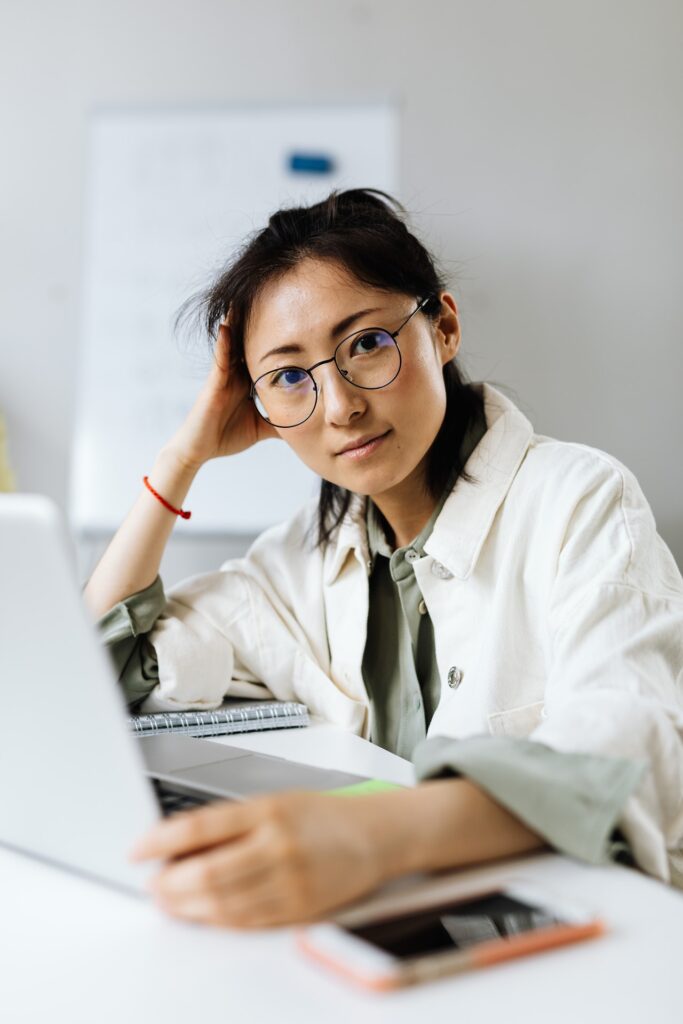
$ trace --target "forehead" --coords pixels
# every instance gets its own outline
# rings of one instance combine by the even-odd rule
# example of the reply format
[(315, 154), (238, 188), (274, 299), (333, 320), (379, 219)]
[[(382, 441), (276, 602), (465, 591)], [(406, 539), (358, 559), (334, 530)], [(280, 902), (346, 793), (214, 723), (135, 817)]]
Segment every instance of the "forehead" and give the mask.
[(351, 313), (364, 308), (389, 309), (392, 297), (388, 292), (363, 283), (338, 265), (321, 261), (306, 260), (265, 287), (254, 304), (245, 335), (245, 351), (250, 358), (257, 359), (275, 342), (302, 341), (304, 336), (327, 337), (332, 326)]

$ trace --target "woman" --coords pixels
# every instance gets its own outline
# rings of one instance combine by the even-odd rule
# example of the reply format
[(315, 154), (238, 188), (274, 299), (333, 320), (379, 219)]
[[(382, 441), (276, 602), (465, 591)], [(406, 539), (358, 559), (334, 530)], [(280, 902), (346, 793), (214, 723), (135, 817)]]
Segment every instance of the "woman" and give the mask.
[[(225, 695), (303, 700), (313, 712), (415, 761), (422, 784), (412, 790), (373, 794), (354, 800), (296, 792), (237, 804), (215, 804), (163, 822), (141, 841), (135, 855), (167, 859), (152, 888), (162, 907), (182, 918), (253, 927), (316, 917), (402, 873), (475, 863), (547, 845), (593, 862), (625, 856), (658, 878), (681, 881), (683, 835), (681, 680), (683, 676), (683, 581), (632, 473), (600, 450), (536, 435), (526, 417), (494, 387), (464, 383), (456, 360), (461, 337), (457, 307), (422, 244), (410, 233), (389, 197), (369, 190), (350, 190), (310, 207), (277, 212), (202, 299), (207, 328), (216, 339), (214, 366), (187, 420), (160, 453), (137, 502), (90, 579), (85, 596), (112, 650), (129, 703), (149, 709), (216, 706)], [(207, 460), (236, 453), (278, 436), (322, 479), (319, 503), (259, 537), (246, 556), (178, 586), (167, 602), (158, 575), (161, 555), (194, 477)]]

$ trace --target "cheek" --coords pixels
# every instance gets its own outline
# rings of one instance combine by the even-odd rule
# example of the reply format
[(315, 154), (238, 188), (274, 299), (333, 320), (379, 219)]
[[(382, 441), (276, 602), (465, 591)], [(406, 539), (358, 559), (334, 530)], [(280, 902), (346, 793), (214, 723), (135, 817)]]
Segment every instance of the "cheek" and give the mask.
[(397, 426), (406, 425), (412, 433), (419, 433), (421, 425), (427, 426), (435, 419), (442, 419), (445, 403), (445, 391), (442, 369), (420, 354), (414, 355), (408, 365), (404, 365), (401, 372), (395, 382), (383, 391), (376, 393), (378, 412), (385, 411), (387, 416), (391, 415)]
[(301, 427), (277, 431), (280, 437), (300, 460), (312, 470), (320, 474), (322, 464), (325, 459), (325, 451), (321, 429), (308, 426), (301, 426)]

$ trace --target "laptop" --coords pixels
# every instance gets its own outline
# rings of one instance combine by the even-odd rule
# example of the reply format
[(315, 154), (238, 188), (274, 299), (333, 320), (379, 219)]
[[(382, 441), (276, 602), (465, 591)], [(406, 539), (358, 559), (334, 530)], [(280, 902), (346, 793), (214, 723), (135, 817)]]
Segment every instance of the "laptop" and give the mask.
[(127, 725), (128, 711), (106, 652), (87, 613), (78, 586), (66, 528), (56, 504), (39, 495), (0, 495), (0, 807), (0, 844), (139, 894), (145, 894), (145, 882), (155, 865), (129, 863), (126, 855), (136, 841), (163, 815), (191, 805), (218, 799), (245, 799), (258, 794), (293, 788), (327, 790), (363, 781), (360, 776), (301, 764), (186, 735), (135, 737)]

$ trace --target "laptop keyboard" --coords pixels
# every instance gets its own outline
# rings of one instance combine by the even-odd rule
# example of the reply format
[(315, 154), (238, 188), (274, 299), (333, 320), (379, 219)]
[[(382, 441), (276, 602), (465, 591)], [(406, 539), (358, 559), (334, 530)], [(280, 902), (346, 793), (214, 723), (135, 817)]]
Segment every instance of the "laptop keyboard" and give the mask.
[(192, 809), (206, 804), (210, 800), (198, 796), (194, 796), (168, 788), (162, 783), (155, 779), (151, 779), (152, 783), (163, 814), (166, 817), (178, 812)]

